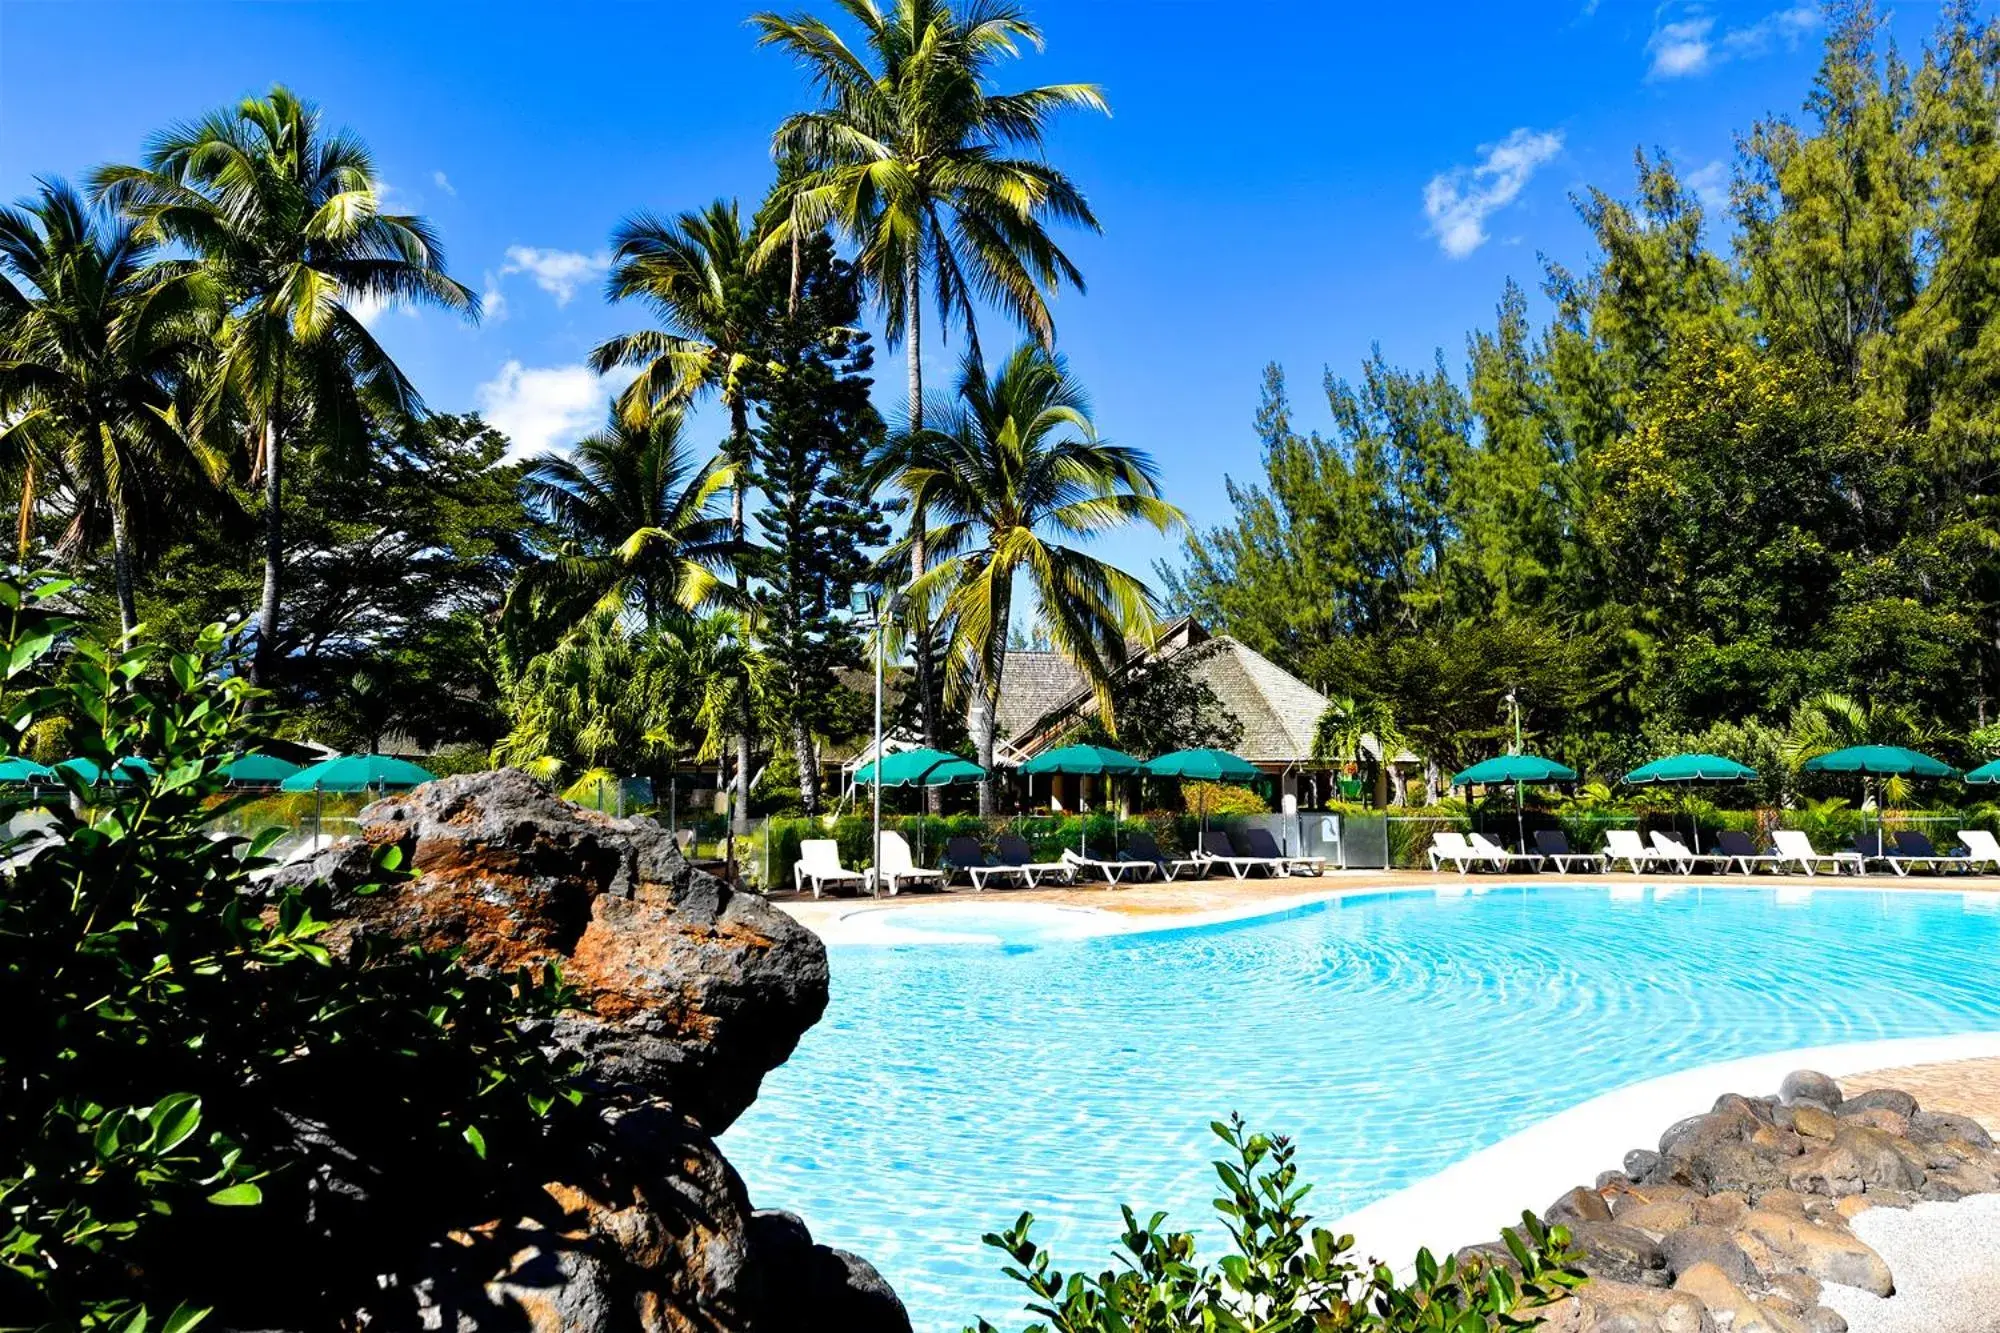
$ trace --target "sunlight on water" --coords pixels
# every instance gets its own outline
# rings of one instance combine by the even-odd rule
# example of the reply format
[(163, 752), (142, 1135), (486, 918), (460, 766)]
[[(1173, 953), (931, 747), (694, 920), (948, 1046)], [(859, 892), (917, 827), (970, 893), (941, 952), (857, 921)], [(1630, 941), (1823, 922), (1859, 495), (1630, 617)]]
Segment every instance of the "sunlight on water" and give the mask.
[[(1697, 888), (1657, 894), (1553, 885), (1448, 895), (1372, 895), (1257, 922), (1100, 939), (1047, 939), (981, 919), (1002, 943), (835, 948), (831, 1008), (722, 1144), (759, 1205), (802, 1213), (818, 1239), (872, 1259), (906, 1300), (918, 1330), (957, 1329), (982, 1314), (1006, 1329), (1023, 1326), (1018, 1297), (978, 1238), (1028, 1208), (1063, 1262), (1100, 1268), (1118, 1231), (1118, 1202), (1164, 1209), (1208, 1235), (1210, 1120), (1239, 1109), (1255, 1126), (1295, 1135), (1317, 1214), (1332, 1218), (1410, 1183), (1547, 1115), (1617, 1086), (1696, 1065), (1794, 1047), (2000, 1028), (2000, 917), (1958, 894)], [(1700, 1108), (1662, 1108), (1663, 1120)]]

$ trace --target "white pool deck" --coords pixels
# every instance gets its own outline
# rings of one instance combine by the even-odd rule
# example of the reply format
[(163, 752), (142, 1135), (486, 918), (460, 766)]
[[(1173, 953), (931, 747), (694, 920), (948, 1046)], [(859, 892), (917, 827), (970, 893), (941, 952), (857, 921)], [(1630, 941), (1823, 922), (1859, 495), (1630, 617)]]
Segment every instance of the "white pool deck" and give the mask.
[[(1774, 1095), (1787, 1073), (1808, 1068), (1839, 1078), (1893, 1067), (2000, 1057), (2000, 1031), (1882, 1040), (1792, 1050), (1716, 1063), (1638, 1081), (1561, 1111), (1388, 1197), (1325, 1224), (1337, 1233), (1353, 1233), (1358, 1251), (1407, 1272), (1421, 1246), (1440, 1256), (1466, 1245), (1497, 1239), (1501, 1227), (1518, 1223), (1522, 1209), (1542, 1210), (1573, 1185), (1591, 1185), (1601, 1172), (1618, 1169), (1631, 1148), (1655, 1148), (1661, 1131), (1682, 1118), (1707, 1111), (1722, 1094)], [(1026, 937), (1047, 940), (1179, 929), (1278, 915), (1357, 892), (1486, 893), (1526, 887), (1521, 881), (1434, 881), (1425, 885), (1341, 884), (1333, 875), (1294, 896), (1267, 895), (1244, 905), (1196, 912), (1135, 915), (1075, 903), (1009, 902), (993, 895), (929, 900), (787, 903), (785, 907), (833, 945), (990, 944)], [(1781, 897), (1804, 898), (1815, 892), (1966, 892), (1968, 911), (2000, 909), (1990, 886), (1859, 882), (1822, 877), (1805, 884), (1718, 880), (1608, 883), (1613, 894), (1634, 895), (1778, 887)], [(1606, 880), (1540, 878), (1535, 887), (1603, 888)]]

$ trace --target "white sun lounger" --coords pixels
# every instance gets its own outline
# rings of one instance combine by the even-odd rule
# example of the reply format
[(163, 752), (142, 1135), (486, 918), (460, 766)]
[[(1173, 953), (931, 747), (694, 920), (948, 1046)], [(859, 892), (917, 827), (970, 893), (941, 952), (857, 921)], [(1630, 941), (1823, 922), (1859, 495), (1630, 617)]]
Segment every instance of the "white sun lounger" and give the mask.
[(1108, 860), (1082, 854), (1066, 847), (1061, 854), (1062, 863), (1069, 868), (1075, 877), (1094, 876), (1101, 877), (1107, 887), (1116, 887), (1128, 873), (1136, 880), (1149, 878), (1158, 871), (1153, 863), (1145, 861)]
[(1440, 830), (1434, 834), (1428, 853), (1430, 868), (1437, 872), (1445, 861), (1453, 862), (1462, 875), (1472, 866), (1483, 862), (1491, 864), (1496, 868), (1504, 868), (1507, 863), (1504, 855), (1496, 855), (1491, 851), (1483, 851), (1468, 843), (1464, 835), (1456, 830)]
[(1780, 867), (1795, 864), (1805, 875), (1812, 876), (1821, 867), (1831, 864), (1836, 875), (1845, 867), (1851, 866), (1855, 873), (1860, 874), (1866, 869), (1864, 859), (1860, 853), (1850, 850), (1822, 853), (1816, 852), (1804, 831), (1779, 829), (1772, 832), (1772, 842)]
[(945, 874), (942, 870), (920, 868), (915, 864), (909, 845), (900, 833), (885, 830), (881, 833), (875, 863), (868, 872), (871, 884), (880, 879), (891, 896), (895, 896), (903, 885), (911, 883), (934, 883), (942, 888), (945, 882)]
[(1957, 836), (1967, 851), (1967, 868), (1971, 869), (1982, 864), (1990, 865), (1995, 873), (2000, 873), (2000, 842), (1992, 833), (1982, 830), (1960, 830)]
[(1659, 852), (1645, 843), (1636, 829), (1608, 829), (1605, 835), (1604, 861), (1607, 869), (1615, 868), (1617, 862), (1624, 861), (1633, 873), (1640, 873), (1664, 862)]
[(1032, 852), (1025, 840), (1017, 835), (1003, 834), (996, 839), (996, 858), (1001, 866), (1017, 870), (1023, 874), (1029, 886), (1033, 888), (1045, 880), (1052, 879), (1068, 882), (1074, 879), (1073, 869), (1061, 860), (1050, 862), (1038, 862), (1033, 860)]
[(1674, 836), (1655, 830), (1650, 835), (1659, 860), (1673, 868), (1678, 874), (1689, 874), (1696, 864), (1715, 866), (1726, 870), (1731, 858), (1721, 854), (1694, 852)]
[(1479, 833), (1471, 833), (1468, 838), (1469, 844), (1475, 851), (1488, 858), (1497, 859), (1502, 866), (1511, 867), (1516, 861), (1526, 861), (1538, 873), (1548, 859), (1539, 853), (1529, 852), (1517, 852), (1504, 847)]
[(1251, 870), (1262, 869), (1268, 875), (1274, 877), (1287, 872), (1283, 859), (1239, 855), (1225, 832), (1212, 831), (1201, 835), (1200, 846), (1192, 855), (1211, 867), (1219, 866), (1230, 871), (1236, 879), (1244, 879)]
[(840, 864), (837, 843), (831, 839), (808, 839), (800, 842), (800, 856), (794, 867), (795, 891), (802, 892), (805, 884), (810, 881), (814, 898), (821, 898), (823, 886), (845, 884), (864, 885), (868, 882), (864, 874), (847, 869)]

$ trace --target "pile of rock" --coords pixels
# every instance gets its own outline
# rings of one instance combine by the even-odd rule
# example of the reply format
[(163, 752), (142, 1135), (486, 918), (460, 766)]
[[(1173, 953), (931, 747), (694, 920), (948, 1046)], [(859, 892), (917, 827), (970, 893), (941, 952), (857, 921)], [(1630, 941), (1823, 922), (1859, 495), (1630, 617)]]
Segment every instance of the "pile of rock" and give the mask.
[(1552, 1333), (1844, 1333), (1846, 1322), (1820, 1301), (1824, 1283), (1844, 1284), (1888, 1297), (1895, 1278), (1879, 1254), (1852, 1234), (1847, 1224), (1862, 1211), (2000, 1190), (2000, 1153), (1983, 1127), (1963, 1116), (1925, 1112), (1907, 1092), (1882, 1088), (1849, 1098), (1824, 1074), (1800, 1071), (1787, 1077), (1777, 1097), (1722, 1096), (1710, 1112), (1676, 1123), (1662, 1135), (1657, 1150), (1633, 1150), (1620, 1169), (1562, 1195), (1544, 1216), (1569, 1228), (1592, 1281), (1547, 1314)]
[[(326, 940), (338, 955), (365, 933), (460, 951), (470, 967), (502, 969), (556, 962), (582, 1005), (551, 1028), (549, 1039), (582, 1055), (605, 1131), (589, 1156), (556, 1146), (519, 1187), (509, 1213), (448, 1234), (420, 1236), (368, 1278), (380, 1299), (337, 1320), (344, 1327), (545, 1333), (774, 1333), (809, 1328), (870, 1333), (909, 1333), (909, 1320), (898, 1298), (866, 1260), (815, 1243), (799, 1217), (757, 1208), (714, 1140), (754, 1099), (763, 1075), (785, 1060), (828, 1003), (828, 960), (819, 938), (767, 903), (688, 866), (665, 829), (647, 819), (614, 820), (556, 799), (521, 772), (505, 771), (444, 779), (362, 810), (357, 835), (279, 873), (275, 882), (316, 885), (334, 925)], [(388, 1230), (408, 1206), (397, 1190), (423, 1187), (423, 1172), (383, 1172), (346, 1142), (328, 1142), (322, 1208), (350, 1210), (348, 1233)], [(374, 856), (392, 845), (415, 876), (376, 893), (353, 891), (380, 878)]]

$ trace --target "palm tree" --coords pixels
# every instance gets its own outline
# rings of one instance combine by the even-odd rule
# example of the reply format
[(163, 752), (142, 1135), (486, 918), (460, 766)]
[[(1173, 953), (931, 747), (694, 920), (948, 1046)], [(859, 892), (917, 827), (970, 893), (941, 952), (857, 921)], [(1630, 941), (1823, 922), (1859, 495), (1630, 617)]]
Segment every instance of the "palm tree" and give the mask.
[[(852, 241), (880, 302), (888, 341), (905, 345), (910, 433), (925, 429), (921, 309), (928, 284), (943, 322), (964, 327), (972, 356), (979, 357), (974, 297), (997, 306), (1053, 353), (1055, 331), (1046, 296), (1066, 282), (1081, 292), (1082, 275), (1049, 234), (1051, 220), (1097, 229), (1097, 220), (1072, 180), (1037, 155), (1054, 115), (1071, 107), (1109, 112), (1100, 90), (1091, 84), (1055, 84), (1005, 94), (988, 90), (995, 64), (1042, 42), (1041, 33), (1007, 0), (896, 0), (886, 13), (874, 0), (840, 0), (841, 7), (863, 28), (864, 52), (852, 49), (828, 23), (810, 15), (755, 14), (761, 43), (790, 51), (823, 98), (822, 108), (789, 116), (774, 134), (774, 155), (801, 168), (787, 172), (777, 191), (781, 214), (759, 245), (758, 262), (795, 243), (799, 234), (835, 224)], [(936, 722), (927, 625), (916, 625), (918, 686), (927, 742), (936, 743)], [(927, 516), (919, 504), (911, 512), (911, 578), (925, 573)]]
[[(995, 713), (1016, 578), (1026, 579), (1052, 645), (1093, 683), (1105, 725), (1116, 734), (1109, 684), (1125, 657), (1127, 636), (1149, 637), (1155, 624), (1155, 599), (1142, 581), (1071, 544), (1131, 522), (1147, 522), (1163, 533), (1186, 523), (1180, 511), (1160, 498), (1155, 466), (1144, 452), (1099, 439), (1090, 419), (1085, 395), (1063, 360), (1026, 341), (1014, 351), (995, 378), (970, 354), (962, 364), (956, 400), (905, 484), (923, 488), (938, 524), (926, 536), (939, 561), (909, 587), (909, 595), (951, 626), (949, 690), (971, 703), (971, 728), (981, 764), (991, 770), (996, 739)], [(992, 812), (991, 779), (981, 789), (981, 812)]]
[(522, 482), (527, 507), (551, 527), (557, 545), (547, 558), (523, 570), (509, 594), (502, 617), (503, 642), (513, 663), (524, 663), (554, 639), (597, 612), (637, 617), (647, 630), (657, 629), (673, 613), (690, 611), (717, 599), (724, 589), (716, 572), (738, 549), (725, 520), (715, 514), (715, 497), (735, 481), (735, 470), (718, 457), (699, 461), (685, 444), (683, 411), (672, 407), (656, 410), (640, 425), (614, 409), (605, 429), (578, 442), (569, 452), (546, 454), (535, 462)]
[[(614, 235), (616, 257), (605, 288), (612, 302), (635, 298), (652, 307), (665, 328), (619, 335), (595, 349), (590, 362), (599, 375), (621, 366), (640, 366), (640, 373), (621, 398), (621, 411), (635, 422), (656, 406), (685, 402), (710, 389), (717, 391), (729, 412), (730, 432), (724, 455), (740, 472), (748, 466), (750, 442), (746, 377), (756, 362), (758, 304), (752, 298), (754, 233), (744, 230), (736, 202), (717, 199), (701, 212), (687, 212), (668, 222), (643, 213), (623, 223)], [(744, 540), (744, 488), (733, 488), (730, 529), (736, 541)]]
[(477, 318), (480, 303), (468, 289), (447, 276), (436, 236), (421, 218), (383, 213), (380, 181), (366, 147), (346, 132), (325, 132), (317, 108), (278, 85), (268, 94), (157, 135), (140, 166), (102, 167), (92, 178), (98, 194), (140, 222), (140, 236), (185, 246), (224, 292), (232, 313), (224, 332), (224, 369), (218, 380), (247, 414), (253, 481), (262, 476), (265, 506), (264, 577), (253, 673), (267, 681), (277, 664), (284, 546), (282, 508), (284, 451), (295, 434), (321, 447), (352, 451), (367, 448), (371, 419), (421, 414), (421, 397), (354, 312), (355, 302), (429, 304)]
[(1379, 753), (1379, 773), (1385, 776), (1393, 771), (1394, 757), (1405, 745), (1392, 704), (1382, 699), (1360, 699), (1350, 695), (1332, 698), (1316, 724), (1313, 757), (1323, 762), (1353, 763), (1359, 766), (1365, 758), (1365, 745), (1372, 739)]
[(21, 476), (16, 554), (25, 561), (38, 491), (54, 465), (77, 501), (59, 549), (72, 554), (84, 552), (108, 527), (121, 627), (128, 634), (136, 627), (134, 532), (145, 516), (180, 503), (188, 484), (220, 486), (223, 462), (187, 433), (176, 397), (213, 326), (205, 283), (196, 275), (159, 276), (148, 271), (149, 249), (129, 225), (95, 215), (70, 187), (54, 182), (15, 208), (0, 209), (0, 271), (13, 280), (0, 279), (0, 423), (0, 457)]
[(758, 647), (758, 630), (753, 612), (724, 608), (704, 616), (694, 639), (706, 657), (700, 665), (704, 684), (697, 719), (705, 732), (699, 759), (721, 759), (727, 737), (735, 736), (736, 789), (731, 828), (740, 836), (748, 831), (748, 808), (752, 778), (752, 740), (759, 715), (765, 712), (777, 678), (777, 664)]

